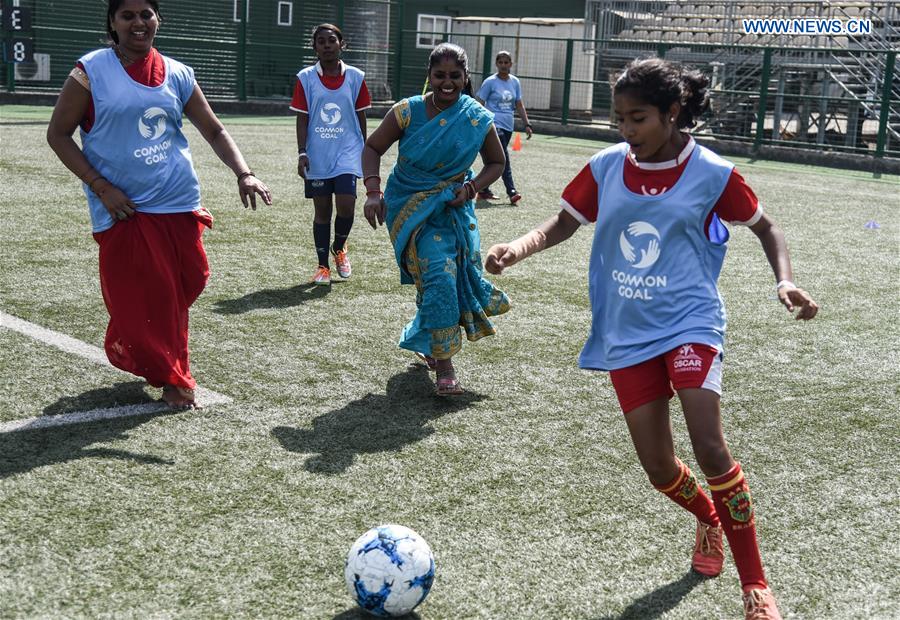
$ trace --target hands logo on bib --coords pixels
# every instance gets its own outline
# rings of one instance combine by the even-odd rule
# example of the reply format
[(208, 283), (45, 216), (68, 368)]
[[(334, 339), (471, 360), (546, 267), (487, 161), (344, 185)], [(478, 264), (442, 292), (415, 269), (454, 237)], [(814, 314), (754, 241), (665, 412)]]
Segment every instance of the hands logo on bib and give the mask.
[[(642, 269), (651, 267), (658, 259), (660, 255), (660, 235), (656, 228), (647, 222), (639, 221), (630, 224), (627, 229), (620, 234), (619, 241), (620, 248), (624, 257), (633, 267)], [(652, 238), (640, 249), (641, 255), (638, 261), (634, 245), (629, 241), (629, 237), (634, 238), (648, 236)]]
[(162, 108), (156, 107), (152, 107), (145, 110), (138, 122), (138, 128), (141, 136), (147, 140), (154, 141), (160, 138), (166, 131), (167, 126), (166, 122), (167, 116), (166, 112)]
[(334, 103), (326, 103), (320, 112), (320, 117), (323, 122), (330, 125), (337, 124), (342, 118), (339, 104)]

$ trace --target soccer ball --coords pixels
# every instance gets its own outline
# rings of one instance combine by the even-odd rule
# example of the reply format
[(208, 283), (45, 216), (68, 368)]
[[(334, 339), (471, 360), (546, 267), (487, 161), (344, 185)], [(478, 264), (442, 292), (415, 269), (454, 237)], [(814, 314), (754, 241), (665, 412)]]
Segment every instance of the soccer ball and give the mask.
[(403, 526), (389, 524), (370, 529), (357, 539), (348, 552), (345, 567), (345, 579), (350, 596), (365, 610), (377, 616), (399, 616), (409, 613), (426, 598), (432, 586), (435, 570), (433, 555), (427, 542), (412, 530)]

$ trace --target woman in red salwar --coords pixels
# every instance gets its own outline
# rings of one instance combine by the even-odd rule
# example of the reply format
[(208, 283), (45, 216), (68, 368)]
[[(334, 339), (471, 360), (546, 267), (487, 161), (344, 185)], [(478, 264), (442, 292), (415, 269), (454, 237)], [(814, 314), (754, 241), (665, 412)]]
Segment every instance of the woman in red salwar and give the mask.
[[(181, 128), (183, 115), (188, 117), (220, 158), (236, 175), (239, 194), (244, 205), (256, 209), (256, 196), (271, 205), (271, 192), (252, 173), (234, 142), (211, 109), (188, 66), (160, 54), (152, 45), (160, 22), (158, 0), (108, 0), (107, 31), (112, 45), (83, 55), (64, 84), (47, 130), (48, 143), (66, 167), (82, 180), (91, 215), (94, 237), (99, 245), (99, 267), (102, 292), (110, 317), (105, 340), (106, 355), (114, 366), (145, 378), (151, 386), (163, 388), (163, 400), (173, 409), (197, 407), (194, 391), (197, 383), (189, 371), (188, 310), (204, 288), (210, 272), (202, 240), (203, 229), (212, 225), (212, 215), (201, 205), (199, 186), (187, 142)], [(71, 137), (80, 125), (81, 147)]]

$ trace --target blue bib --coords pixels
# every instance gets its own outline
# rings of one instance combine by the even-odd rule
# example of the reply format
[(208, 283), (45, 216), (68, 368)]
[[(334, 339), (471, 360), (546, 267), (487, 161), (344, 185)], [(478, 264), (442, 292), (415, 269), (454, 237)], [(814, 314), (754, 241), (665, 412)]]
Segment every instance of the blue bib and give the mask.
[(344, 174), (351, 174), (362, 177), (361, 156), (364, 143), (357, 118), (355, 106), (364, 78), (364, 73), (357, 68), (344, 64), (344, 81), (338, 90), (332, 90), (322, 84), (315, 65), (305, 68), (297, 74), (306, 96), (309, 110), (307, 142), (306, 146), (309, 162), (308, 179), (329, 179)]
[(506, 81), (494, 74), (484, 80), (478, 92), (478, 97), (485, 102), (485, 107), (494, 114), (494, 123), (497, 128), (512, 132), (514, 127), (514, 115), (517, 103), (521, 98), (521, 88), (518, 78), (511, 74)]
[[(93, 167), (137, 205), (139, 211), (149, 213), (166, 213), (189, 212), (200, 208), (200, 190), (187, 141), (182, 131), (183, 108), (193, 92), (195, 81), (192, 69), (163, 55), (166, 78), (160, 86), (152, 87), (137, 83), (128, 75), (112, 49), (104, 48), (85, 55), (80, 60), (90, 80), (96, 120), (88, 133), (81, 131), (82, 151)], [(106, 230), (115, 223), (99, 198), (85, 184), (84, 189), (88, 200), (94, 233)]]
[(640, 363), (687, 343), (707, 344), (723, 350), (726, 322), (725, 307), (716, 287), (725, 254), (727, 237), (710, 242), (704, 231), (705, 221), (727, 184), (733, 165), (700, 145), (696, 146), (681, 176), (672, 188), (659, 195), (638, 195), (626, 189), (623, 173), (628, 144), (623, 143), (603, 150), (591, 159), (590, 166), (599, 187), (599, 206), (589, 270), (589, 285), (592, 314), (591, 332), (578, 361), (582, 368), (605, 370), (619, 369)]

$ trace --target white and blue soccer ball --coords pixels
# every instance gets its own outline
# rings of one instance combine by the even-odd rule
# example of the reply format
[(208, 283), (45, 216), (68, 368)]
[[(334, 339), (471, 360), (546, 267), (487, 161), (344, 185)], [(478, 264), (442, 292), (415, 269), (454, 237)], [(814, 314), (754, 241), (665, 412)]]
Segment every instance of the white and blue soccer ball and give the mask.
[(424, 600), (431, 589), (435, 573), (435, 565), (432, 552), (427, 542), (411, 529), (399, 525), (389, 524), (372, 528), (359, 537), (349, 550), (345, 565), (345, 578), (349, 593), (361, 608), (372, 614), (383, 617), (401, 616), (410, 612)]

